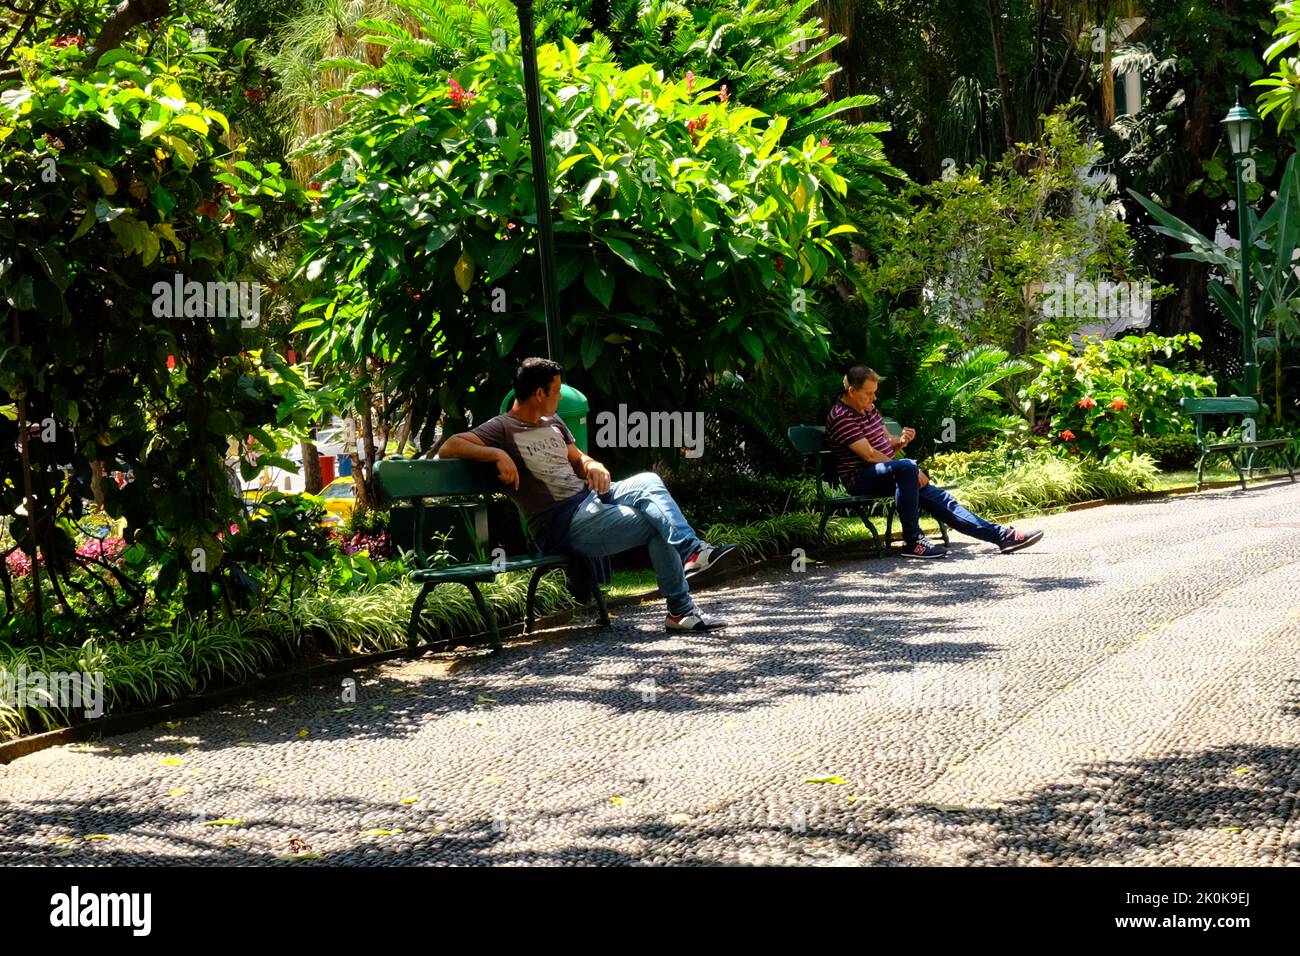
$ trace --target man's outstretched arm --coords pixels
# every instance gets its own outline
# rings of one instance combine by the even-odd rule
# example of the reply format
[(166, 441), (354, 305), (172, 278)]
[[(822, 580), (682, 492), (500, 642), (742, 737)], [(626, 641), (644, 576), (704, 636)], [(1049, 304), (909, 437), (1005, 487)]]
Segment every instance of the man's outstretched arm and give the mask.
[(438, 457), (445, 459), (462, 459), (492, 463), (497, 466), (499, 479), (505, 484), (512, 485), (517, 490), (519, 486), (519, 476), (513, 461), (504, 450), (487, 446), (479, 437), (471, 432), (464, 432), (449, 437), (439, 450)]

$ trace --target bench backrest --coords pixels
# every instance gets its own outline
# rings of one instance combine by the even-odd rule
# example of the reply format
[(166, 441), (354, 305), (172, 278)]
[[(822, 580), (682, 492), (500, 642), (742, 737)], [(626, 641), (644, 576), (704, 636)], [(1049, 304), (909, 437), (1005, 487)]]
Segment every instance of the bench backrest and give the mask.
[[(787, 429), (787, 436), (791, 443), (801, 455), (810, 455), (829, 451), (825, 437), (825, 426), (796, 425)], [(902, 429), (898, 422), (892, 419), (883, 418), (886, 429), (891, 436), (901, 435)]]
[[(818, 497), (824, 497), (823, 485), (823, 479), (836, 486), (841, 480), (832, 467), (832, 453), (826, 442), (825, 426), (794, 425), (787, 428), (787, 437), (796, 450), (802, 455), (813, 459), (813, 472), (816, 479)], [(897, 421), (884, 417), (883, 421), (888, 433), (893, 436), (901, 435), (902, 429)]]
[(1185, 397), (1180, 400), (1180, 406), (1185, 413), (1195, 416), (1226, 414), (1258, 415), (1260, 405), (1253, 397), (1243, 396), (1229, 396), (1227, 397), (1191, 398)]
[(496, 468), (490, 464), (460, 460), (421, 459), (413, 460), (386, 459), (375, 463), (375, 476), (380, 489), (388, 498), (399, 499), (469, 495), (494, 495), (502, 492), (503, 487), (497, 476)]

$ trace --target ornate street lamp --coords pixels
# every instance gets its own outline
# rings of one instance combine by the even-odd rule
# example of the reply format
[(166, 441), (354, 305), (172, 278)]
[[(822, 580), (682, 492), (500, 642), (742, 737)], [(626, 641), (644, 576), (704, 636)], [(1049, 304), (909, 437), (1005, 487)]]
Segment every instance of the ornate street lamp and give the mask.
[(1252, 241), (1251, 237), (1243, 171), (1249, 153), (1252, 129), (1255, 117), (1238, 102), (1222, 120), (1234, 157), (1239, 225), (1241, 281), (1240, 286), (1242, 313), (1243, 361), (1244, 392), (1248, 396), (1257, 398), (1258, 368), (1256, 357), (1256, 329), (1251, 311), (1249, 253)]

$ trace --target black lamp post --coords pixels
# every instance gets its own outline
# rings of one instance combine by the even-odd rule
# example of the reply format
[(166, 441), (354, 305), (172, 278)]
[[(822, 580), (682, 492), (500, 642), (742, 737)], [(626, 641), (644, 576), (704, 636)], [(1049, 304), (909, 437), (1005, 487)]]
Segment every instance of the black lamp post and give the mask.
[(549, 177), (546, 159), (546, 144), (538, 76), (535, 31), (533, 16), (534, 0), (515, 0), (520, 26), (527, 113), (536, 204), (539, 250), (548, 357), (563, 364), (556, 272), (555, 246), (550, 203)]
[(1254, 116), (1237, 102), (1223, 120), (1234, 157), (1239, 225), (1241, 282), (1240, 289), (1242, 311), (1243, 367), (1244, 393), (1255, 398), (1258, 386), (1258, 367), (1256, 355), (1256, 329), (1251, 311), (1250, 290), (1251, 283), (1249, 257), (1252, 243), (1243, 172), (1244, 165), (1248, 156)]

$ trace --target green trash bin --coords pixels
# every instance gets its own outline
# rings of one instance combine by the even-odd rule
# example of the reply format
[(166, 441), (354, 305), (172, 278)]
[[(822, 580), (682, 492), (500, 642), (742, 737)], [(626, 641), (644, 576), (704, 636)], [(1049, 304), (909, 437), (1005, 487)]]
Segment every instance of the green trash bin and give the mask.
[[(562, 384), (560, 401), (556, 412), (572, 433), (577, 447), (583, 452), (587, 452), (589, 403), (587, 397), (577, 389), (567, 384)], [(514, 392), (512, 388), (506, 395), (501, 405), (500, 412), (504, 414), (511, 406), (514, 400)]]

